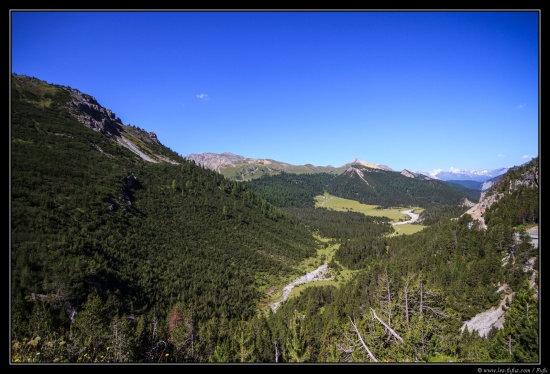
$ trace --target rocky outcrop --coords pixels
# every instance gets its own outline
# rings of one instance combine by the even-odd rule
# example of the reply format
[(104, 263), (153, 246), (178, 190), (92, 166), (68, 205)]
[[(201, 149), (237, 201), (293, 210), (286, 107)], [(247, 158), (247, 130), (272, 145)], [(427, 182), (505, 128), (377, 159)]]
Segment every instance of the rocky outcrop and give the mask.
[(401, 172), (402, 175), (407, 177), (412, 178), (424, 180), (431, 180), (434, 179), (430, 177), (423, 174), (417, 173), (412, 172), (406, 169), (403, 169)]
[(113, 112), (99, 105), (96, 99), (75, 89), (70, 88), (69, 90), (73, 100), (68, 103), (71, 113), (77, 120), (93, 130), (98, 131), (108, 136), (120, 136), (120, 132), (122, 123), (120, 119), (116, 117)]
[(392, 171), (394, 170), (388, 167), (388, 166), (376, 164), (365, 161), (358, 158), (355, 158), (354, 160), (344, 166), (350, 166), (355, 164), (359, 164), (366, 167), (374, 169), (378, 169), (388, 171)]
[(410, 178), (414, 178), (415, 177), (414, 174), (409, 171), (405, 169), (401, 172), (402, 175)]
[[(94, 97), (90, 96), (72, 88), (68, 88), (72, 99), (68, 104), (69, 111), (73, 117), (81, 123), (93, 130), (101, 133), (133, 152), (144, 160), (155, 163), (161, 161), (176, 163), (172, 160), (170, 160), (165, 157), (151, 154), (146, 154), (137, 143), (141, 142), (151, 144), (161, 144), (154, 132), (147, 132), (134, 126), (128, 125), (124, 125), (120, 119), (112, 111), (101, 106)], [(96, 148), (98, 146), (92, 145)]]
[(539, 187), (539, 178), (538, 157), (525, 164), (508, 169), (507, 173), (499, 177), (491, 186), (487, 191), (481, 193), (479, 202), (470, 208), (465, 214), (471, 215), (473, 219), (478, 219), (482, 218), (485, 211), (506, 194), (511, 194), (520, 186), (535, 187)]
[(493, 194), (487, 195), (486, 193), (482, 193), (479, 202), (473, 205), (465, 214), (469, 214), (475, 220), (482, 218), (485, 211), (487, 209), (501, 197), (504, 195), (502, 194)]
[(222, 168), (233, 167), (246, 163), (246, 158), (242, 156), (227, 152), (220, 154), (205, 152), (207, 153), (189, 154), (185, 157), (189, 160), (192, 160), (201, 165), (209, 169), (219, 172)]
[(486, 337), (490, 330), (494, 327), (498, 329), (502, 329), (504, 324), (506, 311), (507, 307), (506, 308), (507, 303), (511, 303), (514, 294), (508, 285), (503, 285), (495, 292), (504, 294), (498, 307), (493, 307), (475, 316), (470, 320), (464, 323), (461, 328), (462, 333), (466, 328), (471, 332), (476, 330), (481, 337)]

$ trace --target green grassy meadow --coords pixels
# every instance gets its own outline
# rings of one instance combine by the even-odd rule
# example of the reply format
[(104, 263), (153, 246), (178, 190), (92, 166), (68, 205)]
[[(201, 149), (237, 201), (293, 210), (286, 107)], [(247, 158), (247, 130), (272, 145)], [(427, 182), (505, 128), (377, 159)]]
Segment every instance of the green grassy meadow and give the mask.
[[(371, 205), (363, 204), (357, 201), (338, 197), (325, 193), (326, 194), (317, 196), (315, 206), (318, 207), (323, 207), (339, 211), (354, 211), (362, 213), (369, 216), (386, 217), (390, 218), (394, 222), (405, 221), (409, 219), (409, 216), (400, 212), (404, 210), (413, 210), (414, 213), (419, 214), (423, 211), (423, 208), (417, 207), (400, 207), (385, 209), (381, 209), (376, 205)], [(406, 235), (415, 233), (424, 229), (426, 227), (418, 224), (394, 225), (395, 233), (391, 236), (400, 235)]]

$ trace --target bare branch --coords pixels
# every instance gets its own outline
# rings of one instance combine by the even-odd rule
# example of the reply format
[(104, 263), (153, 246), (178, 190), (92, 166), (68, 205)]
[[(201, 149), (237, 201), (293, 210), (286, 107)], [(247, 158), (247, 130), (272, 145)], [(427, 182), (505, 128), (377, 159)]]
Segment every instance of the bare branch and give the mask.
[(424, 306), (424, 308), (429, 310), (435, 314), (436, 314), (444, 318), (448, 318), (448, 315), (443, 312), (433, 308), (426, 306)]
[(389, 326), (380, 319), (376, 314), (374, 310), (375, 309), (370, 308), (372, 312), (374, 317), (383, 325), (390, 331), (390, 333), (400, 341), (403, 342), (403, 339)]
[(361, 343), (367, 352), (369, 356), (373, 361), (378, 362), (378, 361), (369, 349), (363, 340), (359, 331), (356, 325), (352, 319), (350, 318), (352, 317), (347, 317), (349, 318), (355, 331)]
[(412, 277), (413, 276), (408, 276), (406, 279), (406, 280), (404, 288), (405, 314), (407, 326), (409, 325), (409, 314), (410, 316), (409, 309), (409, 287)]
[(342, 361), (347, 362), (351, 361), (351, 357), (353, 352), (353, 347), (351, 346), (345, 346), (341, 344), (337, 343), (336, 342), (336, 346), (339, 351), (339, 355), (340, 355)]

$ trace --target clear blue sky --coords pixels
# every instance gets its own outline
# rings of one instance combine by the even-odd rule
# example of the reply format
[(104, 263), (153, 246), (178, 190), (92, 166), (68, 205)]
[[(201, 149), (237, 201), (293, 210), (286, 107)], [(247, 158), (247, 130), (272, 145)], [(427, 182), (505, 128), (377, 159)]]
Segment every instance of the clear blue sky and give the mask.
[(299, 165), (305, 164), (341, 166), (355, 158), (401, 170), (422, 171), (460, 169), (480, 170), (520, 165), (539, 154), (539, 21), (540, 11), (461, 11), (245, 12), (143, 11), (61, 12), (11, 10), (11, 73), (33, 76), (51, 83), (73, 87), (96, 98), (101, 105), (113, 111), (124, 122), (156, 133), (161, 143), (183, 156), (193, 153), (226, 151), (252, 158), (268, 158)]

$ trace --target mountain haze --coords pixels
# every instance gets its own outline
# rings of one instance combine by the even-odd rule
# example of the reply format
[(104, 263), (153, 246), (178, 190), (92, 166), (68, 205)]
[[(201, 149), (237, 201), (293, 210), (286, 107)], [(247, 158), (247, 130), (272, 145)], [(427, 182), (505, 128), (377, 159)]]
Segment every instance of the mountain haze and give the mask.
[(492, 178), (498, 177), (506, 172), (510, 168), (502, 168), (490, 170), (486, 169), (480, 170), (462, 170), (453, 168), (449, 171), (446, 171), (439, 169), (429, 172), (418, 172), (420, 173), (432, 177), (430, 178), (438, 179), (446, 181), (474, 181), (482, 183)]

